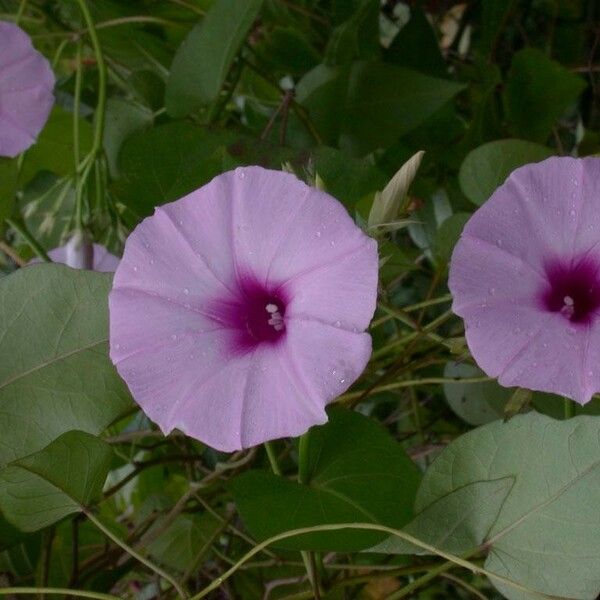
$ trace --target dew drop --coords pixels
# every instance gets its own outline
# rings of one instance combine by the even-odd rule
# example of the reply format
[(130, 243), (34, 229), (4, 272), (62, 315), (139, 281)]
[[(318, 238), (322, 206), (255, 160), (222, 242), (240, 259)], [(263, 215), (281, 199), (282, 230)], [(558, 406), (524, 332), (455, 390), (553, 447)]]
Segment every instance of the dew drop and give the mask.
[(322, 233), (321, 231), (317, 231), (316, 233), (316, 237), (319, 238), (321, 237)]
[(341, 320), (340, 322), (339, 320), (335, 322), (335, 326), (339, 328), (340, 326), (341, 328)]
[(189, 290), (188, 288), (184, 288), (183, 291), (183, 292), (185, 295), (189, 295)]
[(490, 287), (488, 291), (491, 296), (495, 295), (496, 291), (497, 290), (493, 287)]
[(339, 380), (340, 384), (344, 384), (346, 380), (345, 379), (341, 379)]
[(496, 242), (497, 246), (502, 247), (503, 245), (503, 241), (501, 239), (497, 239)]
[(176, 340), (177, 339), (177, 335), (176, 334), (172, 334), (171, 337), (172, 340)]
[(120, 344), (115, 344), (114, 346), (115, 350), (119, 350), (120, 348)]
[(573, 218), (575, 217), (577, 213), (576, 212), (574, 209), (572, 209), (569, 211), (569, 215)]
[(513, 331), (515, 332), (513, 333), (519, 334), (521, 332), (521, 328), (517, 326), (518, 327), (515, 327)]
[(134, 266), (133, 269), (134, 272), (137, 272), (138, 271), (138, 267), (136, 266)]
[(335, 246), (335, 241), (332, 240), (330, 243), (330, 244), (332, 247)]

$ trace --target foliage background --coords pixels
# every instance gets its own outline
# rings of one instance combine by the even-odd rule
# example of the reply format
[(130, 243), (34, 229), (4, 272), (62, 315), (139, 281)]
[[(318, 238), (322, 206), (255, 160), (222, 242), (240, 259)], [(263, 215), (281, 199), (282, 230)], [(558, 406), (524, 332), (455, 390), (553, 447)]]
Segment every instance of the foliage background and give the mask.
[[(600, 590), (598, 400), (580, 409), (549, 395), (502, 389), (476, 368), (464, 343), (462, 322), (451, 314), (446, 284), (449, 257), (466, 220), (516, 166), (555, 154), (584, 156), (600, 152), (600, 6), (592, 0), (505, 0), (401, 2), (389, 0), (0, 0), (0, 19), (18, 20), (52, 62), (58, 77), (56, 107), (37, 144), (17, 160), (0, 159), (0, 358), (0, 593), (13, 594), (15, 586), (70, 588), (127, 598), (169, 598), (200, 593), (262, 540), (287, 530), (356, 520), (400, 529), (420, 513), (404, 531), (436, 547), (432, 557), (410, 543), (370, 531), (327, 531), (285, 541), (259, 552), (208, 595), (214, 598), (501, 598), (539, 598), (541, 593), (593, 600)], [(282, 474), (273, 474), (263, 447), (225, 456), (177, 434), (165, 439), (134, 405), (108, 359), (106, 299), (111, 276), (50, 266), (20, 269), (31, 257), (64, 243), (80, 220), (96, 239), (119, 255), (128, 232), (158, 204), (174, 200), (240, 163), (285, 168), (331, 192), (365, 228), (374, 199), (404, 162), (425, 149), (422, 165), (392, 227), (370, 229), (381, 243), (380, 305), (371, 329), (375, 354), (365, 374), (334, 408), (330, 424), (312, 432), (305, 441), (279, 440), (270, 447)], [(514, 581), (520, 588), (457, 566), (455, 554)], [(505, 537), (499, 527), (533, 511), (537, 516)], [(445, 471), (450, 458), (460, 465), (457, 484)], [(506, 464), (504, 470), (487, 462), (498, 453)], [(503, 416), (536, 409), (503, 425)], [(383, 543), (384, 553), (358, 552)], [(578, 447), (564, 446), (576, 429)], [(347, 477), (351, 484), (340, 488), (335, 477)]]

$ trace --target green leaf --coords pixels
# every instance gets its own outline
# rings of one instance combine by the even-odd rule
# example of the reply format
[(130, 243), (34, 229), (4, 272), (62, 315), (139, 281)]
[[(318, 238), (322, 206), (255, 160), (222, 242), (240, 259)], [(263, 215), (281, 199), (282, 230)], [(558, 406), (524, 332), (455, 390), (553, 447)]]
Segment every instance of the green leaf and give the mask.
[[(231, 486), (239, 512), (252, 535), (261, 540), (282, 532), (301, 527), (335, 523), (362, 522), (380, 523), (394, 527), (401, 527), (411, 518), (414, 495), (420, 478), (418, 470), (399, 445), (377, 423), (358, 413), (342, 409), (331, 409), (328, 424), (310, 429), (308, 457), (308, 485), (301, 484), (263, 471), (250, 471), (234, 479)], [(281, 548), (348, 551), (371, 546), (381, 539), (382, 535), (365, 532), (342, 531), (338, 533), (311, 534), (280, 542)]]
[(505, 99), (508, 117), (514, 132), (527, 139), (543, 143), (548, 137), (557, 120), (575, 103), (587, 85), (583, 79), (558, 63), (551, 60), (539, 50), (528, 48), (515, 53), (506, 86)]
[(125, 140), (135, 132), (152, 123), (153, 119), (152, 112), (148, 109), (131, 101), (118, 98), (111, 98), (107, 101), (106, 110), (106, 117), (103, 140), (103, 144), (111, 174), (116, 177), (118, 176), (118, 167), (117, 163), (120, 149)]
[(379, 0), (361, 0), (359, 5), (347, 20), (339, 25), (332, 32), (325, 53), (325, 63), (332, 66), (347, 64), (360, 59), (366, 60), (377, 59), (379, 52)]
[[(73, 115), (55, 105), (48, 120), (37, 141), (27, 152), (24, 159), (20, 178), (21, 182), (28, 182), (39, 170), (46, 170), (60, 176), (68, 176), (75, 172), (73, 133)], [(82, 158), (92, 148), (93, 132), (91, 124), (83, 119), (79, 119), (80, 153)]]
[(486, 143), (472, 150), (466, 157), (461, 166), (459, 174), (459, 182), (464, 193), (473, 203), (479, 206), (483, 204), (502, 183), (513, 170), (528, 163), (536, 162), (546, 159), (554, 153), (551, 149), (534, 143), (515, 139), (506, 139)]
[(135, 133), (123, 145), (119, 160), (119, 168), (121, 175), (117, 190), (120, 199), (138, 216), (146, 216), (152, 213), (155, 206), (175, 200), (196, 189), (224, 170), (224, 147), (234, 142), (235, 137), (232, 133), (195, 127), (183, 122), (176, 122)]
[[(195, 569), (200, 562), (211, 549), (212, 544), (224, 527), (223, 523), (208, 513), (199, 516), (181, 515), (162, 532), (158, 537), (148, 544), (147, 549), (150, 555), (154, 557), (161, 565), (182, 573)], [(157, 528), (161, 529), (162, 521), (158, 520), (156, 524)]]
[(18, 168), (18, 164), (17, 159), (11, 159), (0, 157), (0, 226), (5, 218), (9, 217), (12, 212), (17, 188)]
[(108, 357), (108, 315), (107, 296), (111, 286), (112, 275), (72, 269), (64, 266), (43, 264), (24, 268), (0, 280), (0, 438), (0, 467), (41, 449), (66, 431), (77, 429), (98, 435), (130, 407), (130, 396)]
[[(592, 417), (578, 417), (560, 422), (533, 412), (516, 416), (507, 423), (496, 421), (463, 435), (448, 446), (428, 469), (418, 493), (415, 510), (421, 513), (466, 486), (511, 477), (515, 482), (497, 517), (489, 520), (489, 532), (483, 541), (489, 550), (485, 568), (534, 590), (556, 596), (586, 600), (594, 600), (600, 591), (600, 511), (600, 419)], [(493, 582), (509, 600), (535, 599), (535, 594), (526, 594)], [(470, 512), (464, 527), (480, 525), (482, 508)]]
[(365, 159), (359, 159), (351, 157), (333, 148), (323, 146), (316, 149), (313, 153), (315, 171), (325, 184), (326, 190), (343, 203), (347, 208), (352, 209), (358, 201), (368, 194), (382, 188), (386, 182), (385, 175), (374, 165)]
[(436, 235), (434, 252), (437, 258), (444, 265), (449, 263), (455, 246), (459, 239), (465, 225), (472, 215), (468, 213), (460, 212), (452, 215), (443, 221)]
[(411, 17), (407, 24), (403, 26), (386, 52), (385, 57), (386, 61), (427, 74), (439, 77), (447, 77), (447, 68), (440, 50), (439, 43), (434, 30), (425, 13), (420, 7), (415, 6), (411, 8)]
[[(424, 508), (402, 531), (437, 548), (442, 548), (449, 553), (460, 554), (466, 552), (478, 546), (486, 539), (492, 523), (496, 520), (505, 501), (514, 484), (512, 476), (496, 480), (480, 481), (459, 488)], [(391, 537), (369, 551), (388, 554), (427, 554), (427, 552), (397, 537)]]
[[(466, 422), (472, 425), (480, 425), (494, 421), (503, 417), (503, 410), (513, 391), (503, 387), (494, 381), (477, 383), (448, 383), (443, 386), (446, 399), (453, 411)], [(483, 376), (484, 372), (472, 365), (453, 362), (448, 362), (444, 370), (444, 377), (460, 379)]]
[(71, 431), (62, 435), (42, 450), (13, 462), (0, 470), (0, 506), (8, 520), (23, 531), (32, 532), (43, 528), (90, 505), (100, 494), (111, 464), (112, 450), (107, 443), (87, 433), (79, 431)]
[(217, 98), (232, 63), (260, 10), (263, 0), (216, 0), (202, 21), (188, 35), (178, 50), (174, 58), (166, 90), (166, 108), (172, 117), (182, 117), (212, 102)]
[(328, 67), (322, 64), (306, 74), (297, 87), (298, 101), (306, 107), (314, 124), (326, 143), (335, 146), (339, 144), (343, 150), (356, 155), (365, 154), (375, 149), (389, 146), (401, 136), (416, 128), (463, 89), (463, 85), (451, 81), (430, 77), (417, 72), (390, 64), (375, 62), (356, 62), (347, 67)]

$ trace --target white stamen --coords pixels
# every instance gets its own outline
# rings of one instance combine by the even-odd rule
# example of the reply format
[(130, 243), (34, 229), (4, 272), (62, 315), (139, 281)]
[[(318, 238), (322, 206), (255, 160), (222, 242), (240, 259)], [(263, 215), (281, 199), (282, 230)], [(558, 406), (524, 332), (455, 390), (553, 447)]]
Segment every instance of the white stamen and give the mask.
[(574, 299), (570, 296), (566, 295), (563, 299), (563, 306), (560, 312), (569, 318), (573, 316), (575, 308), (574, 307)]
[(284, 323), (283, 318), (279, 311), (279, 307), (274, 303), (270, 303), (265, 306), (265, 310), (266, 310), (270, 317), (267, 323), (272, 326), (278, 332), (284, 330)]

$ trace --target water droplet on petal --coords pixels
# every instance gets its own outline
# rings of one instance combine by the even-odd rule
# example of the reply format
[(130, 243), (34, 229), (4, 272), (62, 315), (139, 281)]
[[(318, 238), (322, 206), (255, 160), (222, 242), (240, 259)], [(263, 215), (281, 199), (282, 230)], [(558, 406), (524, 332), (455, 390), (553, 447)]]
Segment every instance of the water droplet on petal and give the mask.
[(339, 320), (335, 322), (335, 326), (339, 328), (340, 326), (341, 328), (341, 320), (340, 322)]
[(186, 296), (187, 295), (189, 294), (189, 290), (188, 288), (184, 288), (183, 292)]

